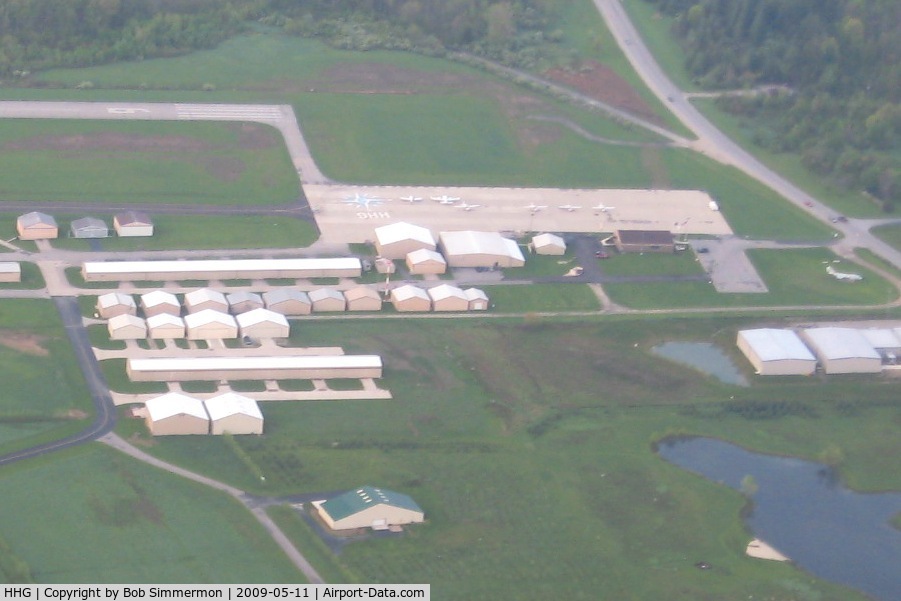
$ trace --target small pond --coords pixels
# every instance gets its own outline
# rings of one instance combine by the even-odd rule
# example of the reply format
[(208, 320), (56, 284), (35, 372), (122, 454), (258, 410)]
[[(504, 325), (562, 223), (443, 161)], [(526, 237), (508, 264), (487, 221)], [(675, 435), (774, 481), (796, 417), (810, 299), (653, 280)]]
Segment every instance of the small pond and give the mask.
[(901, 532), (889, 522), (901, 511), (901, 492), (865, 494), (852, 491), (841, 485), (827, 466), (797, 459), (754, 453), (722, 441), (704, 438), (687, 438), (664, 441), (658, 446), (659, 455), (671, 463), (737, 490), (746, 476), (753, 476), (757, 491), (752, 494), (753, 506), (745, 521), (753, 534), (786, 555), (797, 565), (819, 577), (857, 589), (883, 601), (898, 601), (901, 597)]
[(748, 386), (748, 381), (727, 355), (718, 347), (712, 343), (702, 342), (684, 342), (670, 341), (653, 347), (652, 352), (667, 359), (677, 362), (713, 376), (725, 383), (740, 386)]

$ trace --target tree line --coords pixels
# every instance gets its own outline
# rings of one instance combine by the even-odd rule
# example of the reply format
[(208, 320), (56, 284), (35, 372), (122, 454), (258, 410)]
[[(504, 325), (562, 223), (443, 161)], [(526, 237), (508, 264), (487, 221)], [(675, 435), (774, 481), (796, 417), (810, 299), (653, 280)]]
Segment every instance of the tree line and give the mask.
[(865, 191), (889, 212), (901, 198), (901, 160), (897, 157), (901, 135), (901, 3), (896, 0), (646, 0), (674, 19), (673, 31), (686, 51), (686, 67), (698, 84), (710, 88), (737, 88), (776, 83), (788, 85), (795, 93), (747, 98), (730, 97), (719, 100), (720, 106), (732, 113), (748, 117), (756, 124), (755, 143), (773, 151), (799, 153), (806, 167), (844, 189)]

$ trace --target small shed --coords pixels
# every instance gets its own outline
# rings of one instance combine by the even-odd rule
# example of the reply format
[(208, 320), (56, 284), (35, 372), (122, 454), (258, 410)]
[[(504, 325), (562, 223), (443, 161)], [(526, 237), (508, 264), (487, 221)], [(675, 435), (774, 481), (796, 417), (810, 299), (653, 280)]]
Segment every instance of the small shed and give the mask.
[(262, 297), (266, 308), (272, 311), (288, 316), (306, 315), (311, 313), (312, 309), (312, 304), (306, 292), (290, 288), (279, 288), (271, 291), (263, 292)]
[(392, 526), (424, 522), (424, 512), (412, 498), (407, 495), (389, 490), (368, 486), (364, 486), (324, 501), (313, 503), (323, 520), (332, 530), (345, 530), (361, 528), (371, 528), (377, 530), (387, 529)]
[(401, 312), (427, 312), (431, 310), (431, 300), (427, 292), (421, 288), (408, 284), (397, 287), (391, 290), (390, 296), (390, 300), (396, 311)]
[(228, 312), (229, 308), (229, 304), (224, 294), (215, 290), (208, 288), (202, 288), (185, 293), (184, 300), (185, 309), (189, 313), (194, 313), (206, 309), (210, 309), (222, 312)]
[(455, 286), (447, 284), (441, 284), (428, 290), (428, 294), (431, 300), (432, 306), (432, 310), (437, 312), (456, 311), (469, 311), (469, 300), (463, 290)]
[(186, 329), (184, 320), (180, 317), (166, 313), (161, 313), (147, 318), (146, 322), (148, 330), (148, 337), (152, 339), (183, 339), (186, 335)]
[(263, 308), (258, 308), (237, 315), (236, 319), (241, 337), (246, 336), (259, 339), (288, 338), (290, 331), (289, 323), (285, 315)]
[(757, 329), (743, 330), (738, 332), (736, 344), (754, 368), (758, 375), (810, 375), (815, 372), (817, 363), (816, 358), (798, 335), (794, 331), (785, 329), (761, 328)]
[(165, 291), (158, 290), (140, 295), (140, 304), (145, 317), (148, 317), (162, 313), (167, 313), (177, 316), (181, 314), (181, 305), (178, 299), (175, 295)]
[(108, 319), (115, 316), (124, 314), (137, 315), (137, 306), (134, 299), (131, 295), (118, 292), (112, 292), (98, 296), (96, 307), (99, 316), (104, 319)]
[(342, 292), (329, 288), (320, 288), (310, 292), (309, 295), (312, 305), (312, 312), (341, 312), (346, 310), (346, 300)]
[(108, 329), (109, 335), (112, 340), (121, 340), (142, 339), (147, 337), (147, 327), (144, 319), (127, 313), (111, 317), (108, 321)]
[(538, 255), (564, 255), (566, 251), (567, 247), (563, 238), (554, 234), (548, 233), (543, 233), (533, 237), (531, 243), (531, 247), (534, 253)]
[(264, 307), (265, 305), (261, 295), (253, 292), (245, 291), (240, 291), (226, 295), (226, 299), (231, 313), (235, 315)]
[(344, 291), (347, 311), (380, 311), (382, 308), (382, 298), (378, 291), (373, 288), (361, 285)]
[(675, 242), (673, 234), (666, 230), (615, 230), (614, 235), (615, 246), (620, 253), (675, 253)]
[(469, 288), (463, 291), (469, 302), (469, 311), (478, 311), (487, 310), (489, 307), (489, 298), (483, 290), (475, 288)]
[(70, 236), (74, 238), (88, 239), (105, 238), (109, 236), (109, 229), (106, 223), (100, 219), (92, 217), (84, 217), (73, 221), (70, 223)]
[(209, 309), (198, 312), (186, 315), (184, 319), (186, 328), (186, 332), (188, 340), (204, 340), (238, 338), (238, 326), (234, 317), (229, 314)]
[(205, 435), (209, 433), (209, 418), (202, 401), (198, 399), (179, 393), (169, 393), (148, 400), (145, 404), (146, 410), (146, 422), (151, 434), (155, 436), (166, 435)]
[(0, 262), (0, 282), (21, 282), (21, 267), (19, 262)]
[(129, 210), (119, 213), (114, 216), (113, 222), (114, 228), (118, 236), (123, 237), (145, 237), (152, 236), (154, 232), (154, 224), (148, 215), (142, 212)]
[(17, 232), (20, 240), (54, 239), (58, 237), (58, 226), (56, 220), (51, 216), (47, 214), (39, 212), (31, 212), (17, 217)]
[(214, 435), (229, 434), (238, 435), (263, 433), (264, 419), (256, 400), (233, 392), (229, 392), (206, 399), (204, 405), (210, 419), (210, 433)]
[(375, 228), (375, 245), (378, 256), (389, 259), (403, 259), (411, 252), (421, 249), (435, 250), (436, 242), (430, 230), (426, 228), (403, 222), (396, 223)]
[(436, 251), (425, 249), (421, 249), (409, 253), (406, 257), (406, 264), (410, 273), (415, 275), (436, 274), (444, 274), (447, 269), (447, 263), (442, 255)]
[(818, 358), (825, 373), (830, 374), (871, 373), (879, 373), (882, 369), (882, 359), (880, 355), (859, 331), (851, 328), (833, 327), (821, 327), (802, 330), (802, 335)]

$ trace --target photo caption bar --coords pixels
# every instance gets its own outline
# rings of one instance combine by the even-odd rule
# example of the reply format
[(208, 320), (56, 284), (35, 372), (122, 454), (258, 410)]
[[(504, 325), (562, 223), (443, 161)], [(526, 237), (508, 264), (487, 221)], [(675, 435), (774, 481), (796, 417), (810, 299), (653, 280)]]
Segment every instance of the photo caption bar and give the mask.
[(333, 601), (381, 599), (412, 599), (430, 601), (430, 584), (329, 585), (325, 584), (311, 585), (156, 585), (152, 584), (132, 585), (72, 585), (68, 584), (50, 585), (29, 584), (25, 585), (0, 585), (0, 601), (15, 600), (46, 601), (118, 601), (140, 599), (221, 599), (225, 601), (252, 600), (290, 600)]

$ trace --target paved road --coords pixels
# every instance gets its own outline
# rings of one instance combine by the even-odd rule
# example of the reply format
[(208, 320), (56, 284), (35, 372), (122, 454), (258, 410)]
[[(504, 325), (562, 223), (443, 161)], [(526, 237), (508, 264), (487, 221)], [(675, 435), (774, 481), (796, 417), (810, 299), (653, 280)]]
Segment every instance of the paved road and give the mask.
[[(822, 221), (829, 223), (836, 214), (833, 210), (764, 165), (730, 139), (701, 114), (691, 103), (684, 93), (670, 80), (659, 66), (644, 43), (622, 6), (620, 0), (594, 0), (595, 4), (630, 63), (652, 92), (697, 136), (698, 140), (691, 144), (692, 148), (725, 164), (732, 165), (766, 185), (799, 207)], [(871, 234), (868, 221), (851, 219), (846, 223), (833, 223), (834, 227), (844, 235), (844, 240), (835, 247), (836, 251), (845, 256), (851, 256), (855, 247), (867, 248), (897, 267), (901, 268), (901, 253)]]

